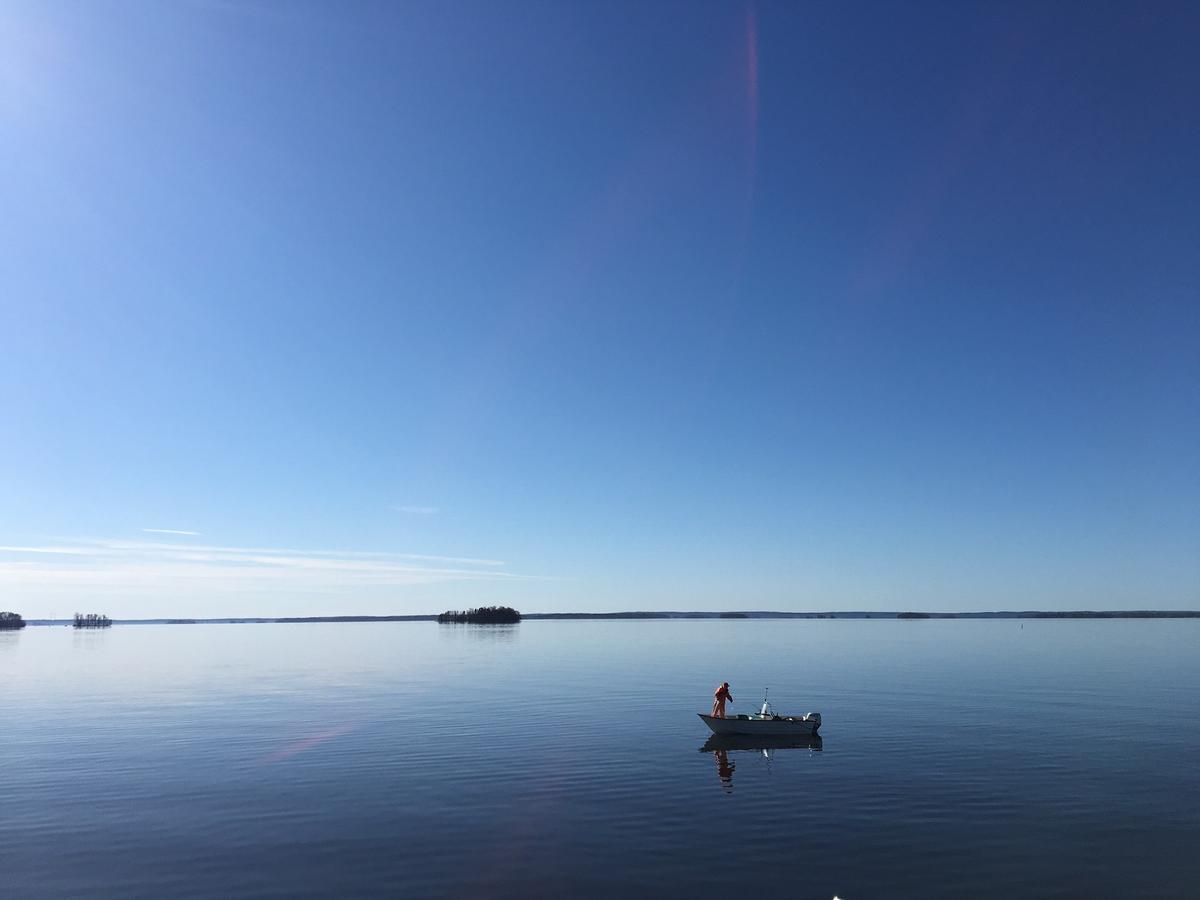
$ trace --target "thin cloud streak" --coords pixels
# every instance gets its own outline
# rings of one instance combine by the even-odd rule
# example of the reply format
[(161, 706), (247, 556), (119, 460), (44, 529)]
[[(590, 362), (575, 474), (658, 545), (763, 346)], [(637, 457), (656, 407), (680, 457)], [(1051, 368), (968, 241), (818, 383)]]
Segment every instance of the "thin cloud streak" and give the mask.
[(340, 592), (362, 587), (396, 587), (454, 582), (505, 582), (545, 580), (541, 577), (499, 570), (506, 564), (497, 560), (399, 553), (212, 546), (160, 542), (75, 538), (58, 545), (0, 545), (0, 553), (11, 558), (0, 560), (0, 590), (87, 590), (136, 594), (159, 593), (190, 585), (217, 592)]
[(70, 543), (77, 546), (53, 546), (37, 548), (0, 548), (33, 552), (83, 554), (134, 551), (157, 551), (208, 552), (220, 554), (283, 554), (297, 556), (408, 560), (419, 560), (475, 566), (506, 566), (504, 561), (482, 558), (371, 551), (333, 550), (315, 550), (288, 548), (248, 547), (233, 547), (217, 545), (186, 544), (116, 539), (57, 537), (52, 539)]
[(177, 535), (190, 536), (198, 536), (201, 534), (195, 531), (168, 529), (146, 528), (142, 528), (141, 531), (148, 533)]
[(22, 546), (0, 545), (0, 552), (44, 554), (79, 555), (83, 555), (93, 552), (93, 548), (86, 547), (52, 546)]

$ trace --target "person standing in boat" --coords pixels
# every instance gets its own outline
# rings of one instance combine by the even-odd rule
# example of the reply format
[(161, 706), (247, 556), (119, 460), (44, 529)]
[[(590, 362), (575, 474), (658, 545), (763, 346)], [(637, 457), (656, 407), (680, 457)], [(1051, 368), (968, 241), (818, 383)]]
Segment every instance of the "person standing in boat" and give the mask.
[(724, 682), (714, 693), (714, 700), (712, 712), (712, 717), (717, 718), (726, 718), (725, 705), (727, 701), (732, 702), (733, 700), (728, 682)]

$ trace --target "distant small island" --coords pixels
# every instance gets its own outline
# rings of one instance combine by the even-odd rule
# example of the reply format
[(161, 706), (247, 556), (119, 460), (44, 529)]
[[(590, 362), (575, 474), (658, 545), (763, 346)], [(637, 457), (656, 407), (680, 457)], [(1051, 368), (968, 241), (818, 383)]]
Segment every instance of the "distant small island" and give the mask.
[(15, 630), (24, 628), (26, 624), (21, 615), (13, 612), (0, 612), (0, 630)]
[(505, 606), (493, 606), (470, 609), (464, 611), (452, 610), (444, 612), (437, 617), (437, 621), (442, 624), (512, 624), (521, 622), (521, 614), (515, 609)]
[(106, 628), (112, 626), (112, 621), (107, 615), (94, 613), (84, 614), (76, 613), (74, 616), (74, 628)]

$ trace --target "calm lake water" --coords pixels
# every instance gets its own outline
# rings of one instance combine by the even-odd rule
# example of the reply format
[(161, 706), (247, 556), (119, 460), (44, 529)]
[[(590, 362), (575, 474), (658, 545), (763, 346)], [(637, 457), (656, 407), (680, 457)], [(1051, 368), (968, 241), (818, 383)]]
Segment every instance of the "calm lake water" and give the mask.
[[(1086, 621), (704, 620), (700, 621), (528, 622), (509, 627), (441, 626), (431, 623), (116, 626), (104, 633), (38, 626), (0, 635), (0, 891), (5, 897), (374, 895), (411, 897), (636, 896), (677, 897), (768, 890), (789, 897), (1197, 897), (1200, 882), (1200, 620)], [(824, 714), (819, 748), (709, 751), (700, 712), (721, 680), (731, 681), (735, 711), (750, 711), (768, 684), (777, 710)]]

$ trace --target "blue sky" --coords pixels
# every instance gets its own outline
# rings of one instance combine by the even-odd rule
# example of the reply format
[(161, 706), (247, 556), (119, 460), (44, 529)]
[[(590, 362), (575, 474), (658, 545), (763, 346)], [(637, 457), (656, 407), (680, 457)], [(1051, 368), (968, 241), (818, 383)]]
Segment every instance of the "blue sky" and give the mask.
[(96, 607), (116, 617), (429, 612), (464, 604), (511, 603), (524, 610), (1200, 608), (1200, 60), (1200, 14), (1189, 4), (522, 4), (7, 3), (0, 12), (0, 606), (36, 616)]

